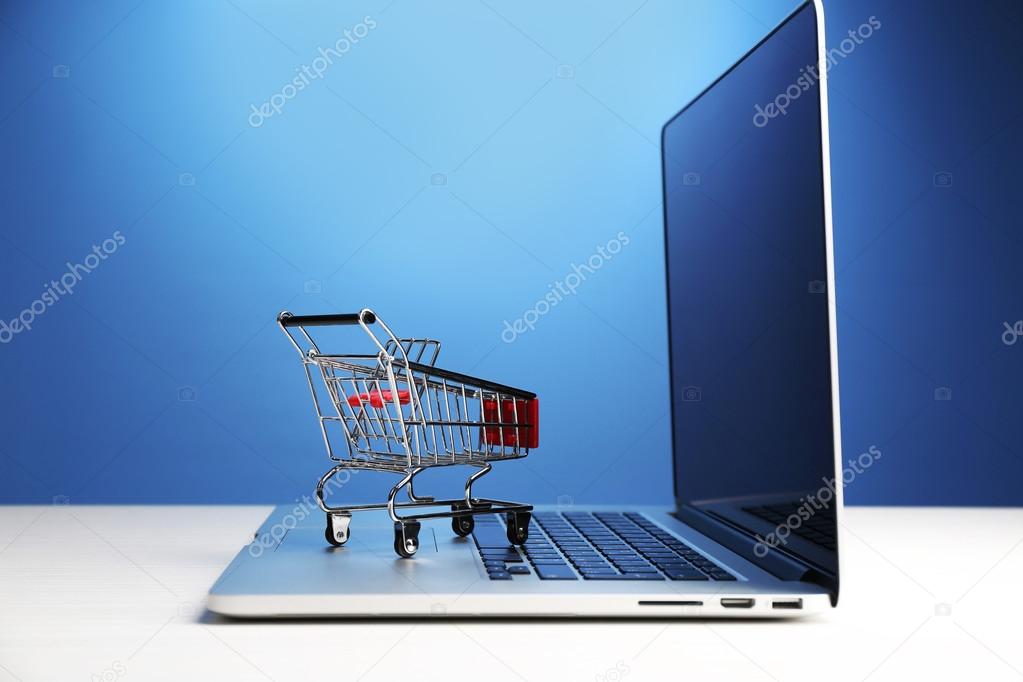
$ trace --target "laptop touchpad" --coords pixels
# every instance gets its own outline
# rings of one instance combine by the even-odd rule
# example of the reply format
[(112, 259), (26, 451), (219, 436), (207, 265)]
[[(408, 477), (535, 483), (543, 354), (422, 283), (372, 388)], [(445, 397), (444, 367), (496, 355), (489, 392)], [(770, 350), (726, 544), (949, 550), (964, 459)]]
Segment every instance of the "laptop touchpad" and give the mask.
[[(397, 558), (394, 551), (394, 535), (393, 524), (359, 524), (356, 528), (354, 523), (349, 541), (343, 547), (333, 547), (327, 544), (323, 530), (318, 528), (294, 528), (289, 530), (276, 549), (276, 553), (289, 552), (320, 552), (345, 554), (351, 552), (367, 552), (385, 556), (390, 559)], [(420, 547), (417, 554), (437, 553), (438, 549), (437, 542), (433, 528), (423, 527), (419, 534)]]

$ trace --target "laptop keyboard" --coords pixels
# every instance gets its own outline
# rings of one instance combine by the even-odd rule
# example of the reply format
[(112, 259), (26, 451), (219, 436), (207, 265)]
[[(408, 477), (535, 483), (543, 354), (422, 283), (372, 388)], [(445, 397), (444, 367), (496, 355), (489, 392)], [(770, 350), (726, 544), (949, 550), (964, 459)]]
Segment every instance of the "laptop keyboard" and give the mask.
[(817, 511), (806, 520), (802, 520), (798, 513), (800, 508), (800, 503), (796, 502), (749, 507), (742, 509), (779, 527), (786, 525), (789, 518), (794, 515), (802, 521), (798, 524), (788, 525), (792, 533), (832, 551), (837, 549), (836, 536), (836, 518), (833, 509), (825, 508)]
[(733, 581), (736, 577), (639, 513), (539, 512), (532, 515), (527, 543), (521, 549), (509, 544), (503, 523), (496, 516), (484, 515), (475, 517), (474, 539), (490, 580), (511, 580), (513, 576), (535, 574), (540, 580), (618, 580), (641, 581), (675, 580), (706, 581), (710, 580)]

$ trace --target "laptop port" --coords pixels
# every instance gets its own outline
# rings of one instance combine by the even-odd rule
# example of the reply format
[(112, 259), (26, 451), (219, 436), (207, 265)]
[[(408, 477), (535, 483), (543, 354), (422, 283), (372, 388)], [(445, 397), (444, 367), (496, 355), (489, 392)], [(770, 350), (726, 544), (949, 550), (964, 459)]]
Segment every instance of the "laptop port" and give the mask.
[(796, 599), (784, 600), (776, 600), (772, 601), (772, 609), (802, 609), (803, 603), (801, 597)]
[(704, 602), (693, 600), (692, 601), (686, 600), (641, 600), (637, 603), (641, 606), (702, 606)]
[(752, 608), (756, 601), (752, 598), (723, 598), (720, 601), (723, 608)]

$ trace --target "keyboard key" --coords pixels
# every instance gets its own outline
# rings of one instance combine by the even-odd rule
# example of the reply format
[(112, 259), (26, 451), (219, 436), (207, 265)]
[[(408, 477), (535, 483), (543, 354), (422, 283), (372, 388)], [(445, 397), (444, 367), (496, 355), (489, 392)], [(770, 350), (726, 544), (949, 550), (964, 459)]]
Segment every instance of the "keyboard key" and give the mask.
[(477, 544), (480, 549), (493, 548), (499, 548), (503, 549), (511, 547), (506, 535), (505, 529), (499, 524), (482, 524), (477, 520), (475, 528), (472, 534)]
[(540, 579), (545, 580), (574, 580), (578, 579), (573, 569), (566, 564), (562, 564), (558, 565), (536, 565), (535, 568)]
[(531, 573), (530, 569), (526, 565), (521, 564), (508, 567), (508, 573), (515, 575), (527, 575)]
[(604, 581), (608, 580), (629, 581), (660, 581), (665, 579), (658, 574), (618, 574), (616, 575), (603, 575), (585, 576), (585, 579), (590, 580)]
[(493, 571), (488, 573), (491, 580), (511, 580), (511, 574), (507, 571)]
[(560, 559), (561, 555), (555, 552), (544, 552), (540, 553), (527, 553), (527, 557), (529, 560), (542, 559), (552, 559), (550, 558)]
[(685, 570), (683, 571), (669, 571), (665, 573), (671, 580), (682, 580), (703, 581), (708, 580), (707, 576), (696, 570)]
[(511, 550), (503, 551), (493, 550), (482, 550), (481, 554), (485, 562), (486, 561), (522, 562), (522, 560), (518, 552)]
[(699, 571), (689, 564), (655, 564), (662, 572), (669, 573), (687, 571), (695, 571), (699, 573)]

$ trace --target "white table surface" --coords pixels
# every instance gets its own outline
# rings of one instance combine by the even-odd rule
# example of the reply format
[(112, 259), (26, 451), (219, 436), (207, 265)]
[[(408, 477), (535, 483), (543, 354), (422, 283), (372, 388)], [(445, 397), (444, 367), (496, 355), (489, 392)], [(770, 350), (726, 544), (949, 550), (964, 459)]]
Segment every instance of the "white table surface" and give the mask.
[(899, 680), (916, 679), (1019, 680), (1023, 672), (1023, 509), (852, 508), (847, 511), (842, 537), (845, 559), (840, 607), (825, 615), (793, 622), (660, 621), (518, 622), (230, 622), (204, 611), (205, 592), (270, 509), (266, 507), (120, 506), (0, 506), (0, 680), (397, 680), (705, 680)]

